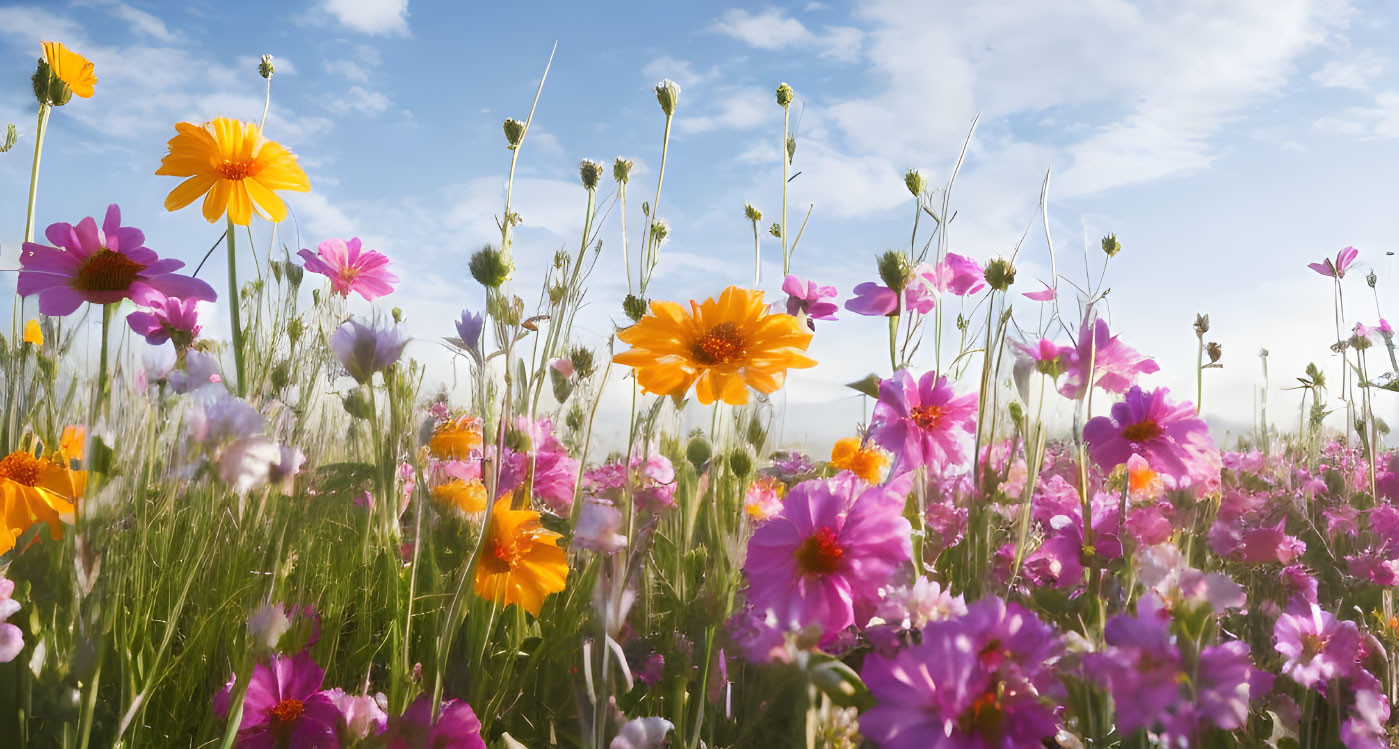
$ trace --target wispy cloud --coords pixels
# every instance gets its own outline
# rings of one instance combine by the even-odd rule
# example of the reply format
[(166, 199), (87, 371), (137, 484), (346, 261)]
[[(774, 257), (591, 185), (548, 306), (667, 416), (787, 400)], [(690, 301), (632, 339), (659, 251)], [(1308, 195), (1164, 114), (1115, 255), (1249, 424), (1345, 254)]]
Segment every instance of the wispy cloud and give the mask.
[(410, 35), (408, 23), (408, 0), (325, 0), (322, 8), (342, 25), (352, 30), (369, 35), (391, 35), (406, 36)]
[(853, 27), (826, 26), (818, 33), (811, 30), (799, 20), (773, 9), (755, 13), (736, 8), (727, 11), (711, 26), (709, 30), (735, 38), (755, 48), (771, 50), (796, 49), (813, 49), (823, 58), (847, 62), (856, 59), (865, 33)]

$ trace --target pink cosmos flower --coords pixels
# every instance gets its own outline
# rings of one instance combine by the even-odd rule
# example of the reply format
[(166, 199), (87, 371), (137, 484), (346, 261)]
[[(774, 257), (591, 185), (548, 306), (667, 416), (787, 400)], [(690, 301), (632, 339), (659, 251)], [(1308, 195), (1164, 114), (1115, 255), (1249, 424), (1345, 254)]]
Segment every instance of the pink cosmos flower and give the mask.
[(255, 666), (246, 692), (236, 745), (242, 747), (306, 746), (337, 747), (338, 743), (336, 729), (342, 714), (332, 699), (321, 690), (324, 673), (304, 649), (294, 657), (277, 656), (268, 664), (260, 663)]
[(158, 345), (171, 340), (178, 349), (189, 348), (202, 330), (197, 317), (197, 300), (169, 297), (155, 291), (145, 303), (149, 309), (132, 312), (126, 318), (132, 331), (144, 337), (150, 345)]
[(1053, 300), (1057, 295), (1056, 290), (1047, 284), (1042, 282), (1044, 286), (1044, 290), (1032, 292), (1024, 292), (1023, 296), (1034, 301), (1045, 302)]
[[(1065, 381), (1060, 388), (1060, 393), (1070, 399), (1080, 399), (1086, 395), (1088, 382), (1109, 392), (1122, 393), (1132, 386), (1138, 375), (1159, 372), (1159, 366), (1152, 359), (1145, 357), (1121, 341), (1118, 336), (1111, 336), (1105, 320), (1098, 319), (1091, 323), (1086, 321), (1080, 330), (1076, 352), (1075, 366), (1069, 368)], [(1090, 362), (1093, 372), (1089, 372)]]
[(879, 398), (874, 410), (871, 425), (871, 439), (896, 455), (895, 465), (889, 470), (891, 476), (922, 466), (940, 468), (960, 464), (965, 458), (965, 436), (975, 433), (975, 418), (978, 397), (975, 392), (958, 397), (945, 377), (930, 371), (917, 380), (906, 370), (900, 369), (879, 384)]
[(1134, 387), (1111, 410), (1111, 416), (1094, 417), (1084, 426), (1083, 433), (1090, 455), (1096, 464), (1106, 472), (1125, 463), (1134, 455), (1141, 455), (1155, 472), (1175, 477), (1179, 481), (1205, 482), (1220, 475), (1221, 460), (1206, 425), (1189, 403), (1173, 403), (1168, 400), (1169, 390), (1163, 387), (1150, 392)]
[(788, 296), (786, 303), (786, 313), (797, 318), (804, 314), (808, 327), (814, 330), (814, 320), (837, 320), (835, 313), (839, 310), (835, 303), (821, 300), (836, 297), (838, 292), (833, 286), (818, 286), (815, 282), (803, 280), (794, 274), (790, 274), (783, 280), (782, 289)]
[(938, 293), (937, 278), (934, 267), (927, 264), (921, 264), (915, 268), (902, 294), (902, 308), (900, 304), (900, 294), (881, 284), (873, 282), (862, 283), (853, 288), (854, 296), (844, 304), (847, 310), (866, 316), (892, 316), (907, 311), (925, 315), (935, 308)]
[(933, 271), (934, 283), (939, 291), (951, 293), (958, 296), (964, 296), (975, 293), (986, 286), (984, 272), (979, 263), (971, 258), (949, 252), (935, 267)]
[[(341, 712), (345, 722), (346, 731), (352, 738), (363, 739), (372, 734), (377, 735), (384, 733), (387, 723), (387, 715), (372, 695), (351, 695), (338, 688), (327, 690), (324, 694), (332, 700)], [(383, 697), (382, 693), (378, 696)]]
[(561, 516), (569, 515), (576, 489), (579, 463), (569, 455), (565, 446), (554, 434), (552, 421), (548, 418), (532, 422), (527, 416), (519, 416), (516, 422), (516, 430), (525, 437), (529, 448), (524, 452), (517, 452), (507, 449), (498, 487), (498, 497), (525, 484), (534, 496), (542, 500), (552, 511)]
[[(865, 623), (879, 601), (878, 590), (890, 581), (897, 569), (911, 558), (911, 525), (902, 515), (908, 481), (895, 481), (900, 487), (868, 487), (851, 474), (843, 473), (831, 479), (807, 481), (791, 489), (779, 514), (757, 529), (750, 540), (744, 569), (749, 584), (748, 599), (758, 609), (771, 611), (780, 627), (790, 629), (819, 625), (825, 641), (831, 641), (848, 626)], [(864, 611), (857, 621), (856, 609)]]
[(1275, 648), (1286, 660), (1281, 671), (1305, 689), (1337, 679), (1347, 678), (1355, 673), (1361, 644), (1360, 634), (1355, 622), (1339, 619), (1316, 604), (1294, 600), (1288, 611), (1279, 617), (1274, 630)]
[(1352, 246), (1347, 246), (1338, 252), (1334, 262), (1329, 258), (1317, 263), (1309, 263), (1309, 268), (1324, 276), (1336, 278), (1344, 278), (1346, 272), (1358, 256), (1358, 250)]
[(173, 273), (184, 266), (184, 262), (171, 258), (162, 259), (143, 245), (144, 235), (139, 229), (120, 226), (120, 209), (113, 203), (108, 208), (101, 231), (92, 217), (85, 218), (76, 226), (65, 223), (51, 224), (44, 235), (55, 247), (30, 242), (22, 245), (17, 292), (22, 297), (39, 294), (39, 311), (44, 315), (63, 316), (71, 314), (83, 303), (108, 304), (130, 299), (140, 304), (147, 304), (159, 294), (190, 300), (213, 301), (218, 297), (208, 284), (198, 279)]
[(419, 696), (401, 715), (389, 720), (386, 738), (388, 749), (415, 749), (419, 747), (452, 747), (456, 749), (486, 749), (486, 745), (480, 734), (481, 723), (468, 703), (455, 700), (443, 700), (437, 722), (432, 721), (432, 698), (425, 694)]
[(329, 239), (320, 243), (316, 255), (308, 249), (301, 249), (298, 254), (304, 259), (305, 270), (327, 276), (330, 280), (333, 292), (347, 298), (351, 292), (357, 292), (367, 301), (390, 294), (393, 290), (393, 285), (399, 281), (397, 276), (388, 271), (389, 258), (374, 250), (362, 250), (361, 239), (353, 238), (347, 242), (341, 239)]
[(11, 616), (19, 612), (21, 606), (13, 597), (15, 582), (0, 574), (0, 663), (7, 663), (13, 660), (24, 647), (23, 632), (16, 626), (5, 621)]

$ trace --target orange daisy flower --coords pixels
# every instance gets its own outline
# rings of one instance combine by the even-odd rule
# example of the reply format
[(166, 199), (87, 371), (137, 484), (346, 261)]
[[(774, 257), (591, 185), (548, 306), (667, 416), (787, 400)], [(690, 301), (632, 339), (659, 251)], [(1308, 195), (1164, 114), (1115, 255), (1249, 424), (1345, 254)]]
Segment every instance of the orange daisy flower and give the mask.
[(217, 118), (200, 126), (185, 121), (176, 125), (177, 135), (168, 142), (169, 150), (156, 174), (188, 178), (167, 195), (165, 208), (175, 212), (203, 196), (202, 214), (212, 224), (227, 212), (234, 224), (249, 225), (253, 212), (274, 222), (281, 222), (286, 216), (286, 206), (275, 190), (310, 191), (309, 180), (294, 156), (283, 146), (262, 136), (257, 125), (226, 118)]
[(698, 303), (691, 301), (689, 313), (674, 302), (652, 301), (649, 314), (617, 335), (619, 339), (633, 347), (613, 357), (615, 362), (633, 367), (640, 387), (651, 393), (681, 397), (693, 384), (699, 403), (706, 405), (718, 400), (738, 406), (748, 402), (748, 386), (767, 394), (782, 388), (787, 369), (812, 367), (817, 363), (804, 354), (812, 336), (793, 315), (769, 313), (761, 292), (730, 286), (717, 298)]
[(833, 447), (829, 463), (837, 469), (849, 471), (867, 483), (876, 484), (880, 482), (883, 470), (889, 462), (889, 455), (874, 444), (862, 444), (860, 437), (847, 437), (836, 441)]
[(481, 421), (467, 414), (456, 418), (438, 420), (428, 444), (430, 455), (440, 460), (463, 460), (468, 458), (472, 452), (482, 446)]
[(21, 450), (12, 453), (0, 460), (0, 513), (4, 521), (0, 528), (0, 555), (12, 549), (21, 535), (36, 522), (48, 523), (51, 538), (57, 540), (63, 537), (62, 524), (65, 519), (70, 520), (75, 509), (74, 504), (85, 488), (86, 471), (71, 471), (64, 463), (46, 458), (38, 458), (27, 451)]
[(41, 42), (46, 62), (54, 75), (65, 83), (72, 91), (74, 95), (84, 98), (92, 98), (97, 81), (94, 64), (83, 56), (69, 50), (61, 42)]
[(474, 584), (476, 593), (483, 598), (506, 606), (517, 603), (530, 613), (537, 616), (547, 595), (564, 590), (568, 571), (565, 552), (556, 545), (562, 535), (543, 529), (538, 511), (510, 510), (509, 496), (497, 500), (492, 510), (485, 546), (478, 563)]

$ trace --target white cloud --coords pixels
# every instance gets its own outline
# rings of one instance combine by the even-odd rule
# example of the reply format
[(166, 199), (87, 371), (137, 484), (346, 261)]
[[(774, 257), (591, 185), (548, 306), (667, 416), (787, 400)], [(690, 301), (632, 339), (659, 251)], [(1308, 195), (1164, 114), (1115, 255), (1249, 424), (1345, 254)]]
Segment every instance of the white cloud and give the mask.
[(323, 8), (333, 16), (343, 25), (353, 30), (370, 35), (409, 35), (408, 18), (408, 0), (325, 0)]
[(747, 87), (738, 89), (725, 89), (713, 92), (710, 98), (719, 100), (713, 107), (713, 114), (677, 119), (676, 128), (683, 133), (700, 133), (716, 130), (749, 130), (765, 122), (777, 121), (780, 109), (775, 105), (771, 91), (755, 87)]
[(727, 35), (758, 49), (777, 50), (793, 48), (816, 49), (821, 57), (847, 62), (854, 60), (858, 54), (864, 33), (858, 29), (847, 27), (825, 27), (822, 33), (814, 33), (800, 21), (774, 9), (754, 14), (738, 7), (727, 11), (710, 27), (711, 31)]
[(373, 117), (385, 111), (391, 103), (390, 99), (380, 92), (368, 90), (356, 84), (348, 90), (344, 99), (339, 102), (339, 106)]
[(1372, 106), (1347, 108), (1338, 116), (1322, 117), (1313, 123), (1312, 130), (1318, 133), (1351, 137), (1399, 138), (1399, 90), (1385, 90), (1376, 95)]
[(148, 36), (162, 43), (172, 43), (182, 40), (178, 34), (169, 30), (164, 21), (148, 12), (139, 9), (119, 0), (86, 0), (74, 4), (80, 7), (86, 6), (104, 9), (113, 16), (127, 23), (132, 30), (138, 34)]
[(1311, 75), (1310, 79), (1323, 87), (1334, 88), (1344, 88), (1358, 90), (1366, 90), (1371, 79), (1383, 72), (1385, 61), (1370, 52), (1365, 52), (1352, 58), (1331, 60)]

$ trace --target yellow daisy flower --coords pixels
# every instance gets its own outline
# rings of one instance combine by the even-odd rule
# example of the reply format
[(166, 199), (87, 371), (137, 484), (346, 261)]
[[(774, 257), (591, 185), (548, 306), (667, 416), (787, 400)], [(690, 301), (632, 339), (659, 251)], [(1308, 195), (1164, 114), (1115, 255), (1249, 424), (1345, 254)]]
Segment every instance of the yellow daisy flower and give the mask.
[(200, 126), (185, 122), (176, 124), (177, 135), (168, 142), (168, 152), (156, 174), (188, 178), (167, 195), (165, 208), (175, 212), (203, 196), (202, 214), (212, 224), (227, 212), (234, 224), (249, 225), (253, 212), (274, 222), (282, 222), (288, 211), (275, 190), (310, 191), (308, 178), (293, 155), (283, 146), (262, 136), (257, 125), (226, 118), (217, 118)]
[(74, 95), (84, 98), (92, 98), (97, 80), (94, 71), (95, 67), (93, 63), (83, 56), (69, 50), (61, 43), (44, 41), (42, 45), (46, 62), (55, 76), (68, 85)]
[(506, 606), (516, 603), (537, 617), (548, 594), (563, 591), (568, 571), (565, 552), (556, 545), (561, 535), (544, 529), (540, 524), (538, 511), (510, 510), (509, 496), (497, 500), (493, 508), (483, 552), (478, 563), (474, 584), (475, 592), (483, 598)]

